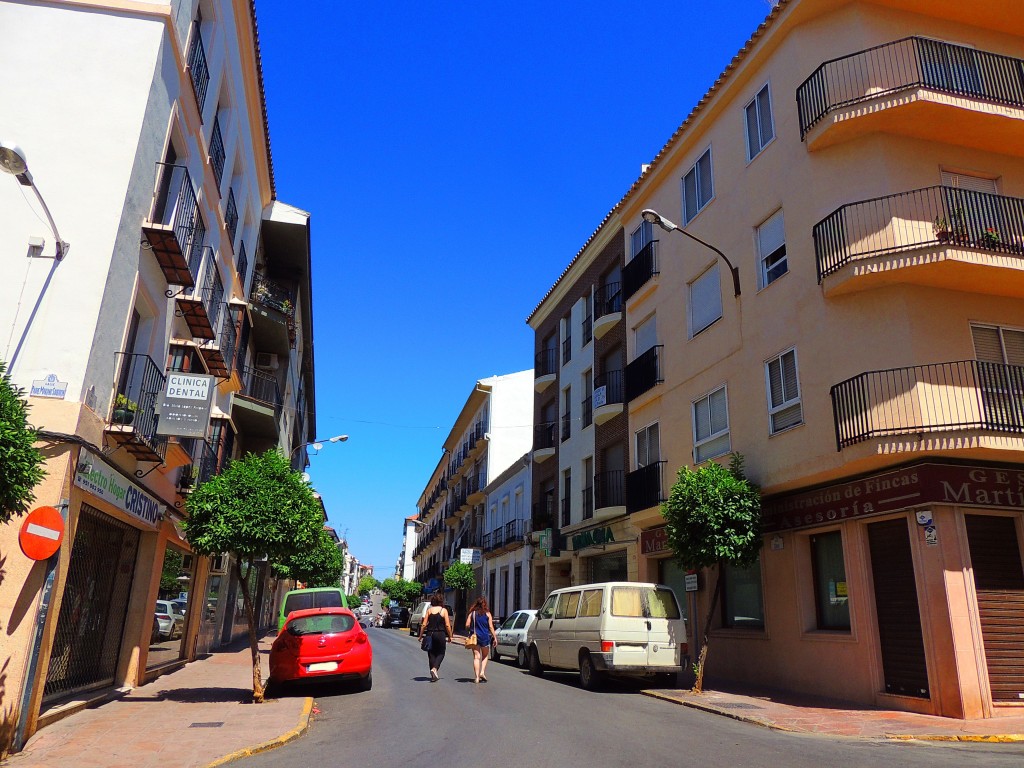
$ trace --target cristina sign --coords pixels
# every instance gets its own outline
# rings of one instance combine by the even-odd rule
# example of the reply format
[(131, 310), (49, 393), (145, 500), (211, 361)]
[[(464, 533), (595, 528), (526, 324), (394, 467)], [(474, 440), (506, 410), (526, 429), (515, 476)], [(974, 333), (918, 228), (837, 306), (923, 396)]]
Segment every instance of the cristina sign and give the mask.
[(163, 506), (152, 496), (106, 464), (88, 450), (82, 448), (75, 476), (75, 485), (81, 488), (139, 520), (154, 528), (158, 527), (163, 515)]
[(883, 514), (924, 504), (952, 504), (979, 507), (1018, 508), (1024, 505), (1024, 470), (1006, 468), (923, 463), (814, 490), (763, 499), (762, 505), (763, 532), (806, 527), (872, 515)]

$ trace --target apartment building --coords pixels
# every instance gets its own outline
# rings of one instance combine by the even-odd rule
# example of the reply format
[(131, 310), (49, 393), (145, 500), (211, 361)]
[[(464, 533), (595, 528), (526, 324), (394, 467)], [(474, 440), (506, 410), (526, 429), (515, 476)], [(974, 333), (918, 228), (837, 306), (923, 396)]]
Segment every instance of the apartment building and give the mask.
[(418, 543), (418, 530), (421, 526), (418, 519), (418, 515), (412, 515), (404, 519), (403, 530), (403, 543), (401, 551), (396, 562), (395, 573), (395, 579), (415, 580), (415, 563), (413, 559), (413, 553)]
[[(40, 726), (118, 687), (138, 685), (236, 636), (245, 629), (241, 595), (228, 558), (195, 558), (182, 531), (186, 496), (241, 452), (278, 446), (302, 466), (300, 447), (314, 433), (309, 214), (276, 201), (254, 6), (221, 0), (109, 3), (99, 2), (0, 3), (0, 66), (6, 74), (0, 89), (0, 134), (19, 145), (28, 171), (0, 177), (0, 273), (0, 327), (13, 380), (26, 390), (46, 461), (46, 477), (35, 490), (35, 505), (59, 508), (67, 524), (52, 579), (18, 548), (19, 519), (0, 530), (7, 571), (0, 592), (8, 699), (17, 745)], [(171, 398), (173, 381), (186, 381), (203, 394), (197, 416), (186, 418)], [(270, 622), (275, 586), (264, 565), (253, 583), (260, 617)], [(174, 599), (183, 612), (165, 635), (153, 605)], [(57, 57), (39, 56), (39, 40), (62, 53)]]
[[(717, 575), (714, 570), (689, 583), (670, 559), (659, 507), (679, 467), (744, 455), (747, 475), (763, 489), (764, 547), (756, 567), (724, 570), (722, 595), (712, 620), (709, 674), (910, 711), (969, 718), (997, 716), (1024, 701), (1024, 496), (1024, 386), (1024, 281), (1024, 17), (1015, 3), (999, 0), (962, 4), (901, 0), (781, 0), (594, 235), (592, 243), (610, 228), (624, 233), (623, 299), (629, 456), (626, 493), (628, 550), (626, 574), (671, 582), (689, 607), (689, 642), (695, 652)], [(613, 529), (579, 542), (611, 550), (621, 542)], [(537, 479), (534, 500), (566, 496), (556, 483)], [(545, 301), (579, 290), (565, 286), (572, 266)], [(548, 334), (533, 317), (541, 352)]]
[[(485, 534), (490, 534), (489, 542), (494, 540), (494, 531), (484, 530), (488, 485), (529, 450), (532, 438), (533, 370), (526, 370), (482, 379), (476, 382), (442, 446), (442, 454), (417, 502), (418, 518), (421, 524), (413, 552), (416, 580), (423, 583), (427, 594), (444, 589), (443, 574), (448, 565), (461, 558), (463, 551), (481, 550)], [(458, 615), (465, 616), (464, 596), (452, 593), (445, 598)], [(484, 594), (482, 556), (475, 564), (479, 593)]]
[(492, 614), (496, 618), (507, 617), (518, 610), (531, 607), (530, 585), (531, 565), (534, 552), (530, 505), (532, 457), (527, 452), (493, 480), (485, 489), (486, 498), (481, 540), (482, 558), (481, 591), (488, 599)]

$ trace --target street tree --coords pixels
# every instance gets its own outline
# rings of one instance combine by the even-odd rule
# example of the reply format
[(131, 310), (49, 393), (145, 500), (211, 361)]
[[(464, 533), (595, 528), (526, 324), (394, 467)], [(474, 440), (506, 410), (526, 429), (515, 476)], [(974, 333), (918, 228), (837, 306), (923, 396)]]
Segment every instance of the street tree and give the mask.
[(749, 567), (757, 562), (762, 543), (761, 526), (761, 499), (759, 487), (745, 478), (742, 455), (733, 453), (728, 469), (713, 461), (707, 462), (695, 471), (684, 466), (680, 469), (667, 501), (662, 506), (662, 513), (666, 520), (667, 539), (679, 564), (688, 569), (716, 569), (715, 584), (703, 628), (703, 639), (696, 667), (695, 692), (701, 692), (709, 638), (709, 626), (720, 597), (722, 572), (726, 565), (741, 568)]
[(466, 610), (466, 593), (476, 588), (477, 584), (471, 564), (459, 562), (454, 562), (443, 572), (443, 582), (447, 588), (456, 590), (456, 599), (455, 610), (461, 613)]
[(0, 522), (7, 523), (13, 516), (25, 514), (34, 498), (34, 489), (44, 476), (42, 455), (34, 446), (37, 431), (28, 424), (28, 406), (22, 389), (14, 385), (6, 371), (6, 363), (0, 360)]
[(275, 574), (280, 578), (296, 580), (311, 588), (339, 586), (344, 564), (343, 555), (326, 529), (322, 529), (319, 537), (314, 546), (293, 552), (274, 565)]
[(401, 598), (401, 591), (400, 582), (393, 578), (389, 577), (380, 582), (379, 587), (389, 599), (395, 602), (400, 602)]
[(399, 583), (401, 587), (402, 593), (401, 601), (409, 604), (417, 602), (423, 593), (423, 585), (417, 581), (409, 580), (400, 580)]
[(370, 575), (365, 575), (358, 581), (357, 591), (358, 595), (362, 596), (367, 595), (373, 590), (379, 587), (380, 585), (378, 581)]
[(322, 509), (308, 483), (292, 469), (284, 456), (273, 448), (262, 454), (249, 454), (230, 463), (226, 469), (193, 491), (186, 503), (188, 518), (183, 525), (194, 552), (210, 556), (226, 553), (233, 555), (235, 575), (239, 582), (248, 627), (253, 666), (253, 701), (263, 702), (263, 685), (251, 587), (258, 569), (256, 563), (265, 558), (272, 563), (282, 563), (298, 552), (314, 550), (320, 540), (324, 523)]

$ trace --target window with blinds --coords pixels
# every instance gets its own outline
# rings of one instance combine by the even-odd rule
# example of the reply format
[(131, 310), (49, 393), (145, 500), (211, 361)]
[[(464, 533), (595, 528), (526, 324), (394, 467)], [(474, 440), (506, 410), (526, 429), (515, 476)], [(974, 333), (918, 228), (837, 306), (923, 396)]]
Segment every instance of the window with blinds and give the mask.
[(723, 314), (719, 270), (717, 263), (689, 285), (689, 306), (690, 334), (691, 338), (721, 318)]
[(982, 362), (1005, 364), (1019, 366), (1024, 366), (1024, 330), (1019, 330), (996, 326), (972, 325), (971, 330), (975, 349), (976, 359)]
[(759, 262), (759, 288), (765, 287), (783, 275), (788, 271), (788, 264), (784, 228), (783, 212), (779, 210), (757, 228), (757, 242)]
[(641, 468), (660, 461), (659, 426), (657, 422), (635, 432), (636, 458), (637, 468)]
[(791, 349), (774, 358), (766, 363), (766, 379), (771, 435), (802, 423), (802, 406), (800, 398), (797, 370), (797, 361), (795, 349)]
[(954, 187), (982, 193), (993, 194), (998, 194), (996, 179), (966, 174), (941, 171), (941, 184), (944, 186)]
[(731, 445), (730, 439), (726, 388), (724, 386), (693, 402), (694, 463), (701, 463), (709, 459), (728, 453)]
[(1024, 426), (1024, 331), (996, 326), (972, 325), (971, 329), (977, 361), (977, 377), (985, 426), (992, 429), (1018, 431)]

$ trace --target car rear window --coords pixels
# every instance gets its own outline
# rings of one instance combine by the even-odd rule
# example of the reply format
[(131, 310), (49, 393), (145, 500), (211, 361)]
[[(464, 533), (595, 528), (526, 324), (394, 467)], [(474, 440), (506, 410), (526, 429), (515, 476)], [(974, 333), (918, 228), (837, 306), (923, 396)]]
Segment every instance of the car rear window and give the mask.
[(613, 615), (627, 617), (643, 617), (643, 605), (642, 592), (641, 588), (633, 587), (613, 587), (612, 592), (612, 606), (611, 611)]
[(287, 625), (287, 632), (294, 636), (301, 636), (327, 634), (345, 632), (353, 628), (355, 624), (354, 616), (347, 615), (317, 615), (293, 618)]
[(662, 588), (658, 589), (647, 587), (612, 587), (612, 614), (616, 616), (679, 619), (680, 613), (674, 594), (671, 590)]
[(678, 605), (673, 592), (667, 589), (647, 589), (646, 594), (650, 618), (680, 619), (680, 613)]
[(316, 608), (346, 607), (341, 601), (341, 594), (337, 591), (332, 590), (321, 592), (298, 592), (288, 595), (285, 602), (284, 610), (285, 616), (294, 611)]

